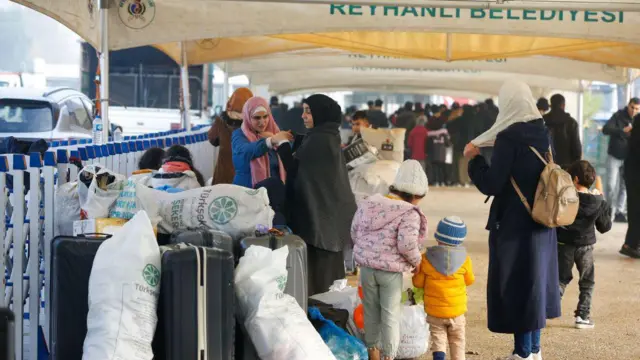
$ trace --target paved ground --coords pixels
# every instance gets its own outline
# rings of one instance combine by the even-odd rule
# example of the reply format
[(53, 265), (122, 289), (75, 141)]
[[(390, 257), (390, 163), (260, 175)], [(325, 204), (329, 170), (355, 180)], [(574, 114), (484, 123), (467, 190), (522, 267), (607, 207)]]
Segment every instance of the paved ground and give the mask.
[[(542, 335), (542, 349), (545, 360), (597, 360), (612, 359), (639, 360), (640, 354), (640, 262), (619, 255), (618, 251), (624, 239), (626, 226), (616, 225), (610, 233), (599, 237), (596, 247), (596, 286), (594, 296), (593, 316), (596, 326), (594, 330), (578, 330), (573, 327), (573, 311), (577, 303), (578, 287), (576, 279), (569, 285), (562, 304), (563, 317), (551, 320)], [(473, 262), (476, 278), (476, 284), (469, 288), (469, 311), (467, 315), (467, 351), (474, 352), (479, 355), (468, 355), (468, 360), (492, 360), (499, 356), (505, 355), (512, 350), (512, 338), (506, 335), (492, 334), (486, 329), (486, 285), (488, 258), (488, 232), (484, 230), (490, 204), (484, 204), (484, 197), (474, 189), (432, 189), (423, 202), (422, 206), (429, 220), (432, 234), (438, 219), (448, 215), (457, 215), (465, 220), (469, 228), (467, 247)], [(422, 359), (431, 359), (430, 354)]]

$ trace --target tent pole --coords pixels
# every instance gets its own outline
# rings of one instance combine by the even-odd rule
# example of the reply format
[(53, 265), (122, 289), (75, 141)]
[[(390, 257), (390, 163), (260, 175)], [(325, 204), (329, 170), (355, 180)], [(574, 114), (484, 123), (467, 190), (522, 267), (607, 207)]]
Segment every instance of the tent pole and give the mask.
[(110, 97), (109, 88), (109, 56), (110, 52), (109, 47), (109, 0), (101, 0), (100, 5), (101, 51), (99, 61), (100, 59), (100, 99), (97, 100), (100, 102), (100, 113), (103, 124), (103, 143), (107, 144), (110, 129), (109, 110), (109, 101)]
[(449, 62), (451, 61), (452, 57), (452, 34), (450, 33), (446, 33), (446, 61)]
[(187, 50), (185, 42), (181, 42), (181, 78), (183, 106), (182, 122), (181, 127), (189, 131), (191, 130), (190, 111), (191, 100), (190, 97), (189, 78), (188, 63)]
[(584, 81), (580, 80), (579, 92), (578, 93), (577, 115), (577, 119), (579, 127), (579, 137), (582, 143), (584, 132), (584, 94), (585, 90)]
[[(223, 93), (224, 91), (223, 101), (225, 101), (230, 97), (229, 90), (229, 80), (228, 69), (228, 65), (225, 61), (223, 68), (224, 75), (223, 80)], [(249, 87), (251, 84), (250, 82)]]
[(625, 106), (628, 104), (633, 96), (632, 91), (633, 93), (632, 86), (633, 81), (632, 78), (632, 70), (628, 68), (626, 69), (627, 73), (627, 80), (625, 84)]

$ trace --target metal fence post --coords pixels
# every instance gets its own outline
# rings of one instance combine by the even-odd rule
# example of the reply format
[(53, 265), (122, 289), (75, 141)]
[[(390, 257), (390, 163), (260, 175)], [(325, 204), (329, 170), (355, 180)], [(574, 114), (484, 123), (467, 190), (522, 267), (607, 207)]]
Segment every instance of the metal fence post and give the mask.
[[(40, 294), (42, 284), (40, 274), (40, 242), (41, 238), (40, 203), (40, 173), (42, 166), (42, 159), (40, 153), (31, 153), (29, 156), (29, 166), (30, 184), (28, 208), (29, 228), (29, 242), (28, 251), (29, 257), (27, 269), (29, 280), (29, 322), (30, 326), (29, 341), (29, 359), (34, 360), (38, 360), (38, 330), (40, 323)], [(14, 252), (14, 259), (16, 255)]]
[(13, 286), (13, 310), (15, 317), (15, 352), (18, 359), (22, 359), (23, 355), (24, 297), (23, 280), (25, 243), (24, 238), (25, 198), (24, 189), (24, 172), (26, 169), (26, 163), (24, 155), (14, 154), (12, 166), (13, 184), (13, 212), (12, 216), (13, 222), (13, 265), (11, 279)]
[(2, 279), (0, 279), (0, 307), (9, 307), (9, 304), (5, 304), (4, 300), (5, 294), (5, 283), (4, 279), (5, 265), (5, 254), (8, 254), (9, 249), (5, 247), (5, 237), (7, 234), (7, 228), (6, 224), (8, 193), (6, 179), (6, 175), (9, 171), (9, 164), (5, 156), (0, 156), (0, 266)]
[[(44, 271), (45, 289), (44, 293), (45, 309), (45, 318), (43, 324), (43, 331), (45, 335), (45, 340), (48, 345), (49, 343), (50, 305), (50, 292), (51, 276), (50, 272), (51, 256), (51, 243), (56, 234), (55, 223), (55, 180), (56, 158), (55, 153), (51, 152), (46, 152), (44, 156), (44, 167), (42, 171), (44, 178), (44, 233)], [(75, 168), (75, 176), (77, 176), (77, 170), (76, 166), (71, 166), (71, 174)], [(70, 177), (70, 179), (75, 179), (75, 177)], [(78, 151), (72, 151), (72, 154)]]

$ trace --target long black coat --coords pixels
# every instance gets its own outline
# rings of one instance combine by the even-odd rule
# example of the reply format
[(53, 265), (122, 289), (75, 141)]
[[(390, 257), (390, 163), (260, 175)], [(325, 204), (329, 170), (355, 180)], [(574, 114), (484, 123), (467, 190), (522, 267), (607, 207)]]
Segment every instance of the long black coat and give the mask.
[(532, 146), (542, 153), (546, 152), (549, 147), (549, 138), (548, 133), (541, 119), (527, 123), (516, 123), (499, 134), (496, 140), (490, 167), (482, 156), (478, 156), (469, 163), (469, 175), (473, 182), (483, 194), (495, 197), (491, 207), (487, 228), (490, 232), (489, 237), (489, 264), (487, 294), (488, 314), (488, 327), (490, 331), (500, 333), (520, 333), (545, 328), (547, 319), (560, 317), (560, 302), (556, 231), (535, 223), (518, 197), (510, 182), (512, 175), (531, 205), (532, 204), (538, 181), (544, 165), (527, 146)]
[(636, 118), (633, 129), (630, 136), (629, 145), (629, 151), (628, 156), (625, 162), (625, 177), (628, 199), (628, 216), (629, 224), (625, 243), (629, 246), (635, 249), (640, 248), (640, 186), (637, 184), (640, 184), (640, 120)]
[(346, 244), (351, 244), (350, 228), (353, 217), (357, 208), (354, 195), (350, 187), (344, 158), (341, 151), (338, 124), (334, 123), (326, 123), (312, 129), (305, 137), (297, 137), (293, 149), (287, 144), (279, 148), (278, 152), (287, 171), (287, 203), (289, 224), (293, 231), (304, 239), (308, 245), (332, 252), (341, 252)]

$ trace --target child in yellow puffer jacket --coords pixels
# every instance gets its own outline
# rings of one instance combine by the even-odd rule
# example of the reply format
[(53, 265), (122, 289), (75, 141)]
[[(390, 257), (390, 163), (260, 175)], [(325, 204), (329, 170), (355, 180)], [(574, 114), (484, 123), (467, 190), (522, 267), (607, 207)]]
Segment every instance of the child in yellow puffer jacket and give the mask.
[(465, 333), (467, 305), (467, 296), (466, 287), (474, 284), (475, 278), (473, 273), (471, 260), (462, 246), (467, 233), (466, 224), (458, 217), (445, 217), (438, 225), (435, 237), (439, 245), (428, 248), (423, 258), (419, 269), (413, 277), (413, 283), (415, 287), (424, 289), (424, 304), (431, 335), (431, 346), (434, 360), (444, 360), (449, 344), (452, 360), (465, 360)]

